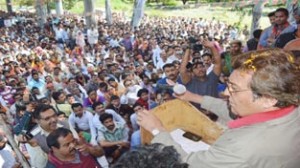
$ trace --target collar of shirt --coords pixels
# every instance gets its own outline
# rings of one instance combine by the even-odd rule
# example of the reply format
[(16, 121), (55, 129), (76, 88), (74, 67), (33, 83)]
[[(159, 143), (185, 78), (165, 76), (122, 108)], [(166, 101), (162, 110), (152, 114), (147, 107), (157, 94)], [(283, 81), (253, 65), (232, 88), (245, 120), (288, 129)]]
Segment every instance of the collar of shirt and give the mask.
[[(41, 135), (43, 135), (47, 137), (50, 133), (50, 132), (45, 131), (42, 127), (41, 128), (39, 124), (38, 127), (39, 127), (41, 131)], [(58, 123), (57, 126), (57, 128), (60, 128), (64, 126)]]
[(114, 121), (115, 126), (113, 130), (112, 131), (107, 129), (108, 128), (103, 125), (102, 130), (106, 132), (114, 133), (117, 129), (121, 128), (125, 125), (122, 125), (121, 123)]
[(255, 114), (238, 119), (228, 122), (228, 127), (232, 129), (235, 128), (239, 128), (245, 126), (256, 124), (269, 121), (275, 119), (280, 118), (289, 114), (297, 107), (294, 106), (290, 106), (288, 107), (272, 111), (260, 113)]

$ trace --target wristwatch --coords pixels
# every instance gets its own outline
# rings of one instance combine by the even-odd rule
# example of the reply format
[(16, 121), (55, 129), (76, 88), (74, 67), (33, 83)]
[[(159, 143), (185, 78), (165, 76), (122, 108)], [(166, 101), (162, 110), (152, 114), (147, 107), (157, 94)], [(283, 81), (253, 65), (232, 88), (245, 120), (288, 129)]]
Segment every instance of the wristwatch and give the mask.
[(159, 134), (161, 132), (157, 129), (153, 129), (151, 132), (153, 136), (155, 136)]

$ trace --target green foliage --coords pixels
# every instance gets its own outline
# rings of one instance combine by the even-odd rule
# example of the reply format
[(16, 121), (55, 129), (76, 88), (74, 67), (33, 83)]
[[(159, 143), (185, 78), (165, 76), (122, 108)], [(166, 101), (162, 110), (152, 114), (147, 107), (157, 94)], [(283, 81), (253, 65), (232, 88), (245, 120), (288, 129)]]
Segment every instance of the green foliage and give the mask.
[(174, 1), (176, 0), (162, 0), (163, 5), (168, 6), (175, 6), (178, 4)]
[(69, 10), (73, 8), (77, 1), (78, 0), (63, 0), (63, 5), (65, 9)]
[(35, 0), (20, 0), (18, 1), (19, 5), (20, 6), (34, 6), (35, 2)]

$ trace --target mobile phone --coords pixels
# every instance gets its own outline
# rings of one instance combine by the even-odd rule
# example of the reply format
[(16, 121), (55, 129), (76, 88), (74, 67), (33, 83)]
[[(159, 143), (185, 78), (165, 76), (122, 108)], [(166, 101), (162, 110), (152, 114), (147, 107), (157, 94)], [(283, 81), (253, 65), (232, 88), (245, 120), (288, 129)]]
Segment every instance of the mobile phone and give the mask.
[(203, 138), (190, 132), (186, 132), (183, 134), (183, 138), (184, 137), (193, 141), (197, 142), (201, 140)]
[(22, 130), (21, 134), (28, 140), (31, 140), (33, 137), (33, 135), (25, 130)]

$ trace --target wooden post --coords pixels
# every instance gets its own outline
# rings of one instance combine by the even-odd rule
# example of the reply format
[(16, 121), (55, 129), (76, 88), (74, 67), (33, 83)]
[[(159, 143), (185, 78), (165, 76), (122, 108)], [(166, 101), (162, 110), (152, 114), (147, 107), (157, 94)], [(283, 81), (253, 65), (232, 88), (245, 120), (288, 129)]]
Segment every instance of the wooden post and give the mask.
[(25, 158), (19, 149), (18, 146), (15, 141), (11, 132), (9, 128), (6, 124), (1, 115), (0, 116), (0, 125), (1, 127), (5, 133), (6, 137), (8, 140), (8, 141), (12, 147), (14, 151), (15, 152), (18, 159), (23, 167), (24, 168), (30, 168), (30, 167), (27, 160)]

